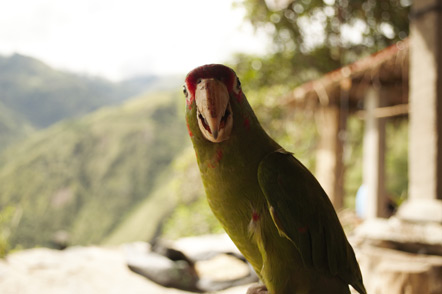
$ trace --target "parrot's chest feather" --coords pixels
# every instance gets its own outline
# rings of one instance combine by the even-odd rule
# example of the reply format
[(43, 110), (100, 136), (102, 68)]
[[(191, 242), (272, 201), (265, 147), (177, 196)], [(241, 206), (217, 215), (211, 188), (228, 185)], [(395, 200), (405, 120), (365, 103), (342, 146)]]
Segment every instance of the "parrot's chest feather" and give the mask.
[[(259, 159), (255, 163), (235, 154), (230, 154), (226, 151), (216, 150), (213, 157), (207, 161), (206, 167), (202, 170), (202, 174), (208, 198), (214, 205), (215, 210), (226, 210), (226, 212), (237, 212), (241, 218), (247, 218), (247, 223), (253, 218), (258, 220), (264, 205), (266, 205), (263, 193), (259, 186), (257, 174)], [(223, 154), (221, 161), (219, 154)]]
[[(228, 150), (217, 148), (210, 155), (200, 159), (200, 167), (209, 205), (216, 216), (232, 239), (242, 252), (252, 260), (258, 259), (257, 263), (262, 263), (259, 251), (259, 244), (263, 238), (263, 232), (269, 229), (268, 227), (273, 226), (271, 218), (264, 195), (259, 185), (257, 177), (258, 166), (263, 155), (259, 154), (242, 154)], [(219, 154), (223, 154), (221, 160)]]
[(199, 166), (204, 184), (208, 202), (213, 212), (232, 240), (259, 273), (263, 265), (263, 258), (264, 246), (271, 243), (273, 237), (279, 238), (277, 230), (273, 223), (265, 197), (258, 181), (258, 170), (261, 159), (281, 147), (266, 136), (265, 132), (256, 132), (250, 137), (245, 134), (238, 134), (234, 132), (229, 141), (215, 144), (194, 140)]

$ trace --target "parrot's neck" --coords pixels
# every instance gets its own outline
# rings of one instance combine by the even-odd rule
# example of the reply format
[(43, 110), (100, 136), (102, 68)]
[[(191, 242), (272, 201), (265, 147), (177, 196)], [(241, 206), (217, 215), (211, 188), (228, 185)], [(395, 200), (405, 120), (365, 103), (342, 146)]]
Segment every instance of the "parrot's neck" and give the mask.
[(218, 143), (211, 142), (204, 138), (195, 121), (188, 118), (189, 129), (198, 160), (198, 162), (203, 178), (205, 173), (216, 174), (227, 176), (233, 172), (232, 167), (237, 170), (234, 172), (241, 172), (241, 167), (247, 167), (247, 170), (253, 170), (250, 165), (256, 165), (256, 170), (259, 163), (265, 156), (272, 152), (281, 148), (265, 131), (261, 126), (246, 99), (232, 103), (233, 120), (234, 120), (232, 132), (230, 138), (225, 141)]

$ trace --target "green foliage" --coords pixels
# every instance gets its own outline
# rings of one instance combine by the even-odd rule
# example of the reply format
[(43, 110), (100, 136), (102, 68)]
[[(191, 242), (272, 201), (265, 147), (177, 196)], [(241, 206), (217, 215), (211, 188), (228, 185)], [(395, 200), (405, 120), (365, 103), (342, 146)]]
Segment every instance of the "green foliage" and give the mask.
[(0, 100), (0, 152), (10, 144), (19, 140), (27, 136), (33, 132), (33, 127), (17, 114), (3, 105)]
[(344, 181), (344, 192), (345, 196), (344, 201), (344, 206), (346, 207), (355, 208), (355, 196), (359, 188), (362, 184), (363, 179), (362, 178), (363, 143), (364, 125), (363, 120), (353, 116), (350, 116), (347, 121), (346, 139), (344, 151), (344, 166), (345, 170)]
[(262, 57), (242, 55), (237, 55), (232, 62), (240, 75), (247, 78), (254, 76), (257, 84), (261, 86), (278, 85), (276, 84), (296, 85), (347, 64), (353, 62), (364, 55), (378, 51), (406, 37), (409, 33), (408, 16), (411, 1), (390, 0), (386, 1), (360, 0), (354, 1), (340, 0), (322, 1), (316, 0), (292, 1), (271, 1), (285, 4), (281, 7), (268, 7), (265, 0), (245, 0), (236, 4), (245, 8), (246, 12), (246, 18), (255, 28), (268, 34), (273, 40), (273, 46), (268, 55)]
[[(274, 51), (282, 52), (295, 51), (302, 54), (306, 54), (314, 48), (325, 47), (330, 48), (330, 57), (334, 57), (332, 50), (340, 47), (344, 47), (353, 51), (359, 51), (358, 47), (362, 46), (370, 50), (378, 51), (392, 42), (404, 38), (408, 33), (408, 15), (411, 1), (390, 0), (386, 1), (358, 0), (354, 1), (340, 0), (322, 1), (318, 0), (292, 1), (285, 1), (281, 7), (268, 7), (265, 0), (245, 0), (240, 3), (247, 11), (246, 19), (256, 28), (263, 28), (272, 35), (275, 46)], [(360, 26), (361, 38), (356, 44), (349, 36), (345, 36), (348, 27)], [(392, 31), (386, 30), (385, 26), (390, 26)], [(324, 31), (319, 31), (320, 26)]]
[(187, 136), (182, 111), (184, 100), (175, 93), (157, 93), (127, 103), (120, 107), (106, 108), (81, 119), (62, 122), (46, 130), (37, 133), (27, 140), (6, 150), (0, 158), (0, 207), (10, 204), (19, 207), (24, 211), (17, 228), (11, 233), (10, 241), (13, 246), (20, 244), (27, 248), (38, 245), (50, 246), (55, 233), (61, 230), (69, 232), (71, 243), (77, 244), (97, 243), (107, 236), (127, 215), (131, 210), (150, 194), (160, 173), (169, 165), (173, 158), (184, 147), (182, 141)]
[(222, 227), (211, 211), (207, 201), (206, 197), (201, 197), (191, 204), (182, 204), (178, 206), (170, 217), (166, 222), (163, 229), (162, 237), (169, 239), (176, 239), (184, 237), (199, 235), (218, 233), (224, 232)]
[[(399, 204), (404, 200), (408, 193), (408, 121), (404, 119), (400, 118), (398, 119), (387, 120), (386, 124), (385, 169), (385, 190), (390, 199)], [(345, 196), (345, 207), (354, 207), (354, 197), (362, 183), (363, 170), (362, 162), (364, 125), (362, 120), (356, 117), (350, 117), (347, 122), (347, 131), (344, 157), (345, 171), (345, 184), (344, 188)]]
[[(172, 215), (173, 220), (176, 213), (174, 211), (176, 207), (184, 207), (189, 210), (189, 214), (180, 216), (177, 220), (178, 227), (170, 229), (175, 232), (184, 233), (179, 231), (184, 228), (188, 231), (196, 230), (195, 233), (198, 232), (198, 226), (193, 227), (193, 214), (199, 214), (188, 204), (198, 199), (205, 199), (203, 188), (193, 149), (190, 145), (190, 140), (184, 144), (188, 147), (179, 154), (175, 154), (174, 160), (162, 173), (158, 178), (155, 187), (150, 194), (138, 205), (133, 210), (103, 242), (108, 245), (119, 244), (124, 242), (141, 240), (150, 241), (163, 233), (162, 224), (171, 222), (166, 220)], [(208, 207), (205, 207), (205, 215), (210, 214)], [(169, 229), (166, 229), (166, 235), (169, 235)]]
[(0, 258), (1, 258), (5, 257), (8, 252), (11, 248), (11, 245), (9, 239), (12, 229), (14, 229), (14, 226), (16, 222), (14, 220), (14, 216), (17, 215), (16, 212), (16, 208), (10, 205), (9, 205), (5, 207), (0, 211)]
[(315, 166), (315, 150), (317, 143), (317, 131), (314, 119), (314, 112), (310, 109), (298, 109), (281, 107), (281, 99), (286, 93), (290, 91), (289, 87), (281, 85), (252, 89), (246, 84), (242, 83), (245, 92), (262, 126), (270, 135), (273, 138), (288, 151), (294, 152), (295, 156), (311, 169)]
[(387, 121), (386, 130), (386, 154), (385, 159), (386, 177), (385, 181), (387, 194), (392, 200), (399, 204), (407, 197), (408, 193), (408, 121), (401, 119)]

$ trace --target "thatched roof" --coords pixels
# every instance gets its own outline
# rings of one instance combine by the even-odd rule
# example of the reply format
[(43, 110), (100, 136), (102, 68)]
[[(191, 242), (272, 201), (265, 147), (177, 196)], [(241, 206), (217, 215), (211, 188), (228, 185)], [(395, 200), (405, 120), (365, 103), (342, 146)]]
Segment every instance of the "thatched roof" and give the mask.
[(367, 89), (372, 86), (388, 93), (382, 97), (389, 97), (383, 105), (394, 105), (408, 103), (409, 42), (410, 40), (406, 39), (398, 43), (376, 53), (359, 60), (356, 62), (331, 72), (318, 79), (303, 84), (296, 88), (283, 99), (285, 105), (300, 107), (334, 104), (339, 104), (343, 100), (353, 109), (360, 105), (366, 93)]

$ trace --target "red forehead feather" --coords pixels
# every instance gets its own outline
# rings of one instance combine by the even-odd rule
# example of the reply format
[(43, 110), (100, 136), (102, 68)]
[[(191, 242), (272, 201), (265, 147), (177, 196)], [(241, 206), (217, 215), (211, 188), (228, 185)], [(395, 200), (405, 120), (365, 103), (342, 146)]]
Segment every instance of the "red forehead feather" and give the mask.
[(199, 79), (210, 78), (215, 78), (224, 82), (229, 91), (232, 89), (234, 80), (237, 77), (234, 71), (228, 67), (221, 64), (207, 64), (209, 65), (204, 65), (196, 68), (187, 74), (185, 81), (189, 92), (193, 98), (195, 91), (197, 82)]

